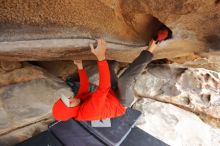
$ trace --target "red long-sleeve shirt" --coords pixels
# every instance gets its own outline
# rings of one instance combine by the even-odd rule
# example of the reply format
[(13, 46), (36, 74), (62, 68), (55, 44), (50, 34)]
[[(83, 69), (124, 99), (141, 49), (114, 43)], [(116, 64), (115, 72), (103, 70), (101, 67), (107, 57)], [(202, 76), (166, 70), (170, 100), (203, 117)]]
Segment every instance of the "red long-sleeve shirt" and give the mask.
[(81, 100), (81, 104), (78, 106), (72, 108), (68, 108), (60, 99), (54, 104), (53, 111), (53, 115), (56, 120), (67, 120), (71, 118), (73, 118), (77, 120), (98, 120), (102, 119), (115, 117), (123, 115), (125, 113), (125, 109), (121, 103), (120, 103), (112, 89), (110, 89), (111, 85), (110, 80), (110, 73), (107, 61), (98, 61), (98, 67), (100, 76), (99, 85), (95, 92), (89, 92), (89, 83), (88, 78), (84, 69), (78, 71), (80, 79), (80, 88), (77, 94), (74, 98), (78, 98)]

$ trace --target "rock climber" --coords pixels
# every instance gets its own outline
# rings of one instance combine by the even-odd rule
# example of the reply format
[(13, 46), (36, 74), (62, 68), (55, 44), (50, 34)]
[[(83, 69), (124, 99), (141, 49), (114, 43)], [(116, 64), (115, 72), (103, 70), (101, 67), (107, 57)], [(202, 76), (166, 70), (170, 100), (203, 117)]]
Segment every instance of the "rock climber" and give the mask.
[(93, 45), (90, 45), (91, 51), (98, 59), (97, 65), (98, 63), (99, 76), (100, 74), (99, 84), (98, 88), (93, 92), (89, 92), (89, 82), (81, 60), (75, 60), (74, 62), (78, 69), (78, 73), (80, 78), (80, 86), (79, 90), (74, 98), (70, 98), (70, 107), (67, 107), (60, 98), (53, 106), (53, 115), (56, 120), (67, 120), (73, 118), (76, 120), (99, 120), (109, 118), (117, 117), (123, 115), (125, 112), (125, 107), (131, 106), (134, 100), (133, 93), (133, 85), (135, 78), (152, 59), (153, 55), (152, 53), (157, 43), (168, 38), (171, 32), (167, 29), (161, 29), (156, 36), (150, 41), (149, 48), (142, 51), (140, 55), (134, 60), (120, 77), (117, 82), (117, 89), (116, 93), (111, 89), (110, 72), (108, 64), (106, 60), (105, 54), (106, 50), (106, 42), (100, 38), (98, 41), (98, 46), (94, 49)]
[(54, 105), (53, 108), (53, 115), (56, 120), (67, 120), (71, 118), (73, 118), (77, 120), (98, 120), (115, 117), (123, 115), (125, 113), (125, 109), (124, 107), (119, 101), (114, 92), (111, 88), (110, 77), (110, 73), (108, 64), (106, 60), (105, 54), (106, 50), (106, 43), (104, 40), (100, 39), (99, 38), (97, 48), (94, 49), (93, 45), (90, 45), (91, 51), (97, 58), (98, 60), (97, 65), (98, 63), (99, 76), (100, 76), (98, 88), (93, 92), (89, 92), (89, 81), (85, 71), (81, 60), (75, 60), (74, 62), (76, 65), (78, 69), (78, 73), (80, 78), (80, 86), (79, 90), (74, 98), (70, 98), (70, 106), (72, 107), (67, 107), (62, 101), (60, 98)]

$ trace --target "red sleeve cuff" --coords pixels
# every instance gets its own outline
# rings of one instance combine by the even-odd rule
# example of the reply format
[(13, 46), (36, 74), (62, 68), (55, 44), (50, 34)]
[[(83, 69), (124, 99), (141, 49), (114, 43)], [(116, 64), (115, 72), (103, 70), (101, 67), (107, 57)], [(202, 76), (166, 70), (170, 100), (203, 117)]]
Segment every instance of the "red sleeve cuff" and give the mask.
[(103, 64), (107, 63), (107, 60), (101, 60), (103, 61), (98, 61), (98, 64)]
[(79, 74), (81, 72), (85, 72), (85, 69), (78, 69)]

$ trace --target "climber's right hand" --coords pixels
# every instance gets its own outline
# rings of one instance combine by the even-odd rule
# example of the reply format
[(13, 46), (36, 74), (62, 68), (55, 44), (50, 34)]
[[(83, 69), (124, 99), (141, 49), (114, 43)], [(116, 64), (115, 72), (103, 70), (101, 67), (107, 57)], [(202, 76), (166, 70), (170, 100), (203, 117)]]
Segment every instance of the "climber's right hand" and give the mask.
[(96, 56), (99, 61), (105, 60), (106, 45), (106, 43), (104, 39), (99, 39), (97, 40), (98, 44), (96, 48), (94, 48), (93, 44), (90, 44), (91, 52)]

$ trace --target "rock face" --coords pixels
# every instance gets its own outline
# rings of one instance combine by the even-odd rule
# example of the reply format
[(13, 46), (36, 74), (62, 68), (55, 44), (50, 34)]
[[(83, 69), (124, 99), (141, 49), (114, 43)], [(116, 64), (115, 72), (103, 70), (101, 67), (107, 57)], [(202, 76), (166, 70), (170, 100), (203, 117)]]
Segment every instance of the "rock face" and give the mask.
[[(74, 71), (72, 64), (65, 63), (61, 62), (52, 65), (57, 65), (56, 67), (52, 66), (48, 67), (48, 63), (41, 62), (42, 67), (44, 65), (45, 69), (39, 67), (26, 62), (10, 62), (2, 61), (0, 68), (0, 112), (0, 146), (10, 146), (29, 138), (33, 135), (37, 134), (42, 131), (46, 130), (49, 123), (53, 121), (53, 119), (51, 116), (51, 109), (54, 103), (59, 97), (61, 93), (71, 97), (72, 95), (71, 89), (66, 85), (64, 81), (55, 77), (56, 76), (61, 78), (66, 76), (72, 65), (71, 71)], [(54, 75), (48, 73), (52, 72)]]
[(40, 121), (36, 123), (31, 124), (21, 128), (16, 129), (13, 131), (4, 135), (0, 136), (0, 145), (3, 146), (14, 146), (14, 145), (34, 136), (40, 133), (41, 132), (46, 131), (48, 128), (48, 123), (49, 125), (52, 121), (53, 123), (53, 117), (52, 119), (49, 115), (47, 118)]
[(68, 96), (72, 96), (71, 89), (60, 80), (55, 78), (53, 79), (48, 78), (44, 79), (33, 80), (25, 83), (20, 83), (0, 88), (0, 111), (1, 115), (0, 120), (0, 135), (3, 135), (18, 128), (34, 123), (46, 118), (50, 115), (52, 106), (55, 101), (59, 98), (61, 91), (64, 92)]
[(188, 67), (199, 68), (203, 68), (214, 71), (219, 72), (220, 72), (220, 61), (219, 61), (217, 56), (218, 54), (214, 55), (216, 56), (210, 54), (208, 58), (200, 58), (200, 57), (196, 55), (192, 55), (181, 57), (179, 57), (171, 59), (169, 60), (173, 61), (174, 64), (183, 64)]
[[(161, 23), (150, 15), (146, 14), (141, 14), (139, 19), (135, 20), (144, 30), (137, 32), (134, 28), (129, 26), (120, 12), (119, 1), (110, 2), (96, 0), (96, 1), (79, 0), (59, 1), (54, 2), (49, 0), (48, 1), (36, 2), (31, 1), (27, 2), (21, 1), (19, 2), (12, 0), (13, 1), (1, 2), (0, 11), (2, 14), (0, 17), (0, 32), (2, 32), (0, 38), (1, 44), (0, 59), (9, 60), (18, 60), (22, 61), (27, 60), (67, 60), (71, 58), (95, 59), (88, 50), (89, 43), (93, 43), (95, 38), (102, 37), (106, 39), (109, 43), (109, 49), (110, 47), (108, 58), (111, 59), (119, 60), (119, 56), (112, 56), (114, 51), (114, 55), (122, 49), (130, 52), (130, 56), (133, 51), (129, 51), (135, 48), (137, 49), (146, 44), (152, 35), (153, 31), (158, 29), (161, 25)], [(153, 29), (146, 30), (149, 25)], [(145, 21), (141, 22), (140, 23), (140, 19)]]
[(12, 71), (16, 69), (18, 69), (22, 67), (22, 63), (18, 62), (8, 61), (1, 61), (0, 64), (1, 72), (5, 72)]
[[(147, 47), (149, 41), (153, 35), (157, 33), (160, 27), (165, 25), (171, 29), (173, 33), (173, 39), (168, 40), (159, 44), (154, 53), (154, 60), (166, 58), (175, 64), (169, 65), (156, 65), (150, 66), (138, 76), (134, 86), (135, 96), (140, 97), (152, 98), (158, 100), (171, 103), (196, 113), (220, 120), (220, 76), (218, 72), (220, 71), (220, 50), (220, 0), (214, 0), (171, 0), (69, 0), (44, 0), (40, 1), (12, 0), (3, 1), (0, 4), (0, 116), (0, 145), (7, 144), (1, 142), (4, 137), (10, 141), (10, 133), (13, 138), (17, 136), (14, 132), (10, 132), (17, 128), (24, 126), (48, 117), (52, 105), (61, 91), (59, 89), (69, 90), (66, 92), (70, 94), (69, 88), (61, 81), (49, 74), (50, 73), (64, 80), (71, 74), (75, 72), (70, 61), (75, 59), (90, 60), (97, 59), (91, 53), (89, 47), (89, 43), (95, 43), (95, 39), (102, 37), (107, 41), (107, 59), (126, 63), (131, 62), (136, 58), (141, 51)], [(165, 127), (172, 127), (168, 123), (177, 127), (175, 131), (182, 130), (177, 122), (181, 121), (180, 114), (187, 115), (192, 119), (193, 126), (199, 123), (201, 127), (195, 127), (199, 132), (193, 132), (191, 136), (195, 139), (176, 137), (169, 129), (168, 138), (170, 139), (174, 138), (174, 141), (165, 140), (168, 144), (177, 145), (180, 138), (188, 145), (187, 141), (192, 141), (191, 145), (208, 144), (219, 145), (219, 137), (206, 125), (202, 124), (199, 120), (185, 112), (179, 111), (175, 115), (167, 115), (170, 119), (164, 118), (165, 122), (163, 123)], [(92, 63), (86, 67), (89, 76), (92, 83), (98, 84), (98, 75), (96, 66)], [(162, 111), (164, 105), (159, 105), (155, 102), (150, 106), (144, 103), (142, 108), (148, 112), (153, 107), (161, 109), (158, 117), (165, 114)], [(113, 68), (119, 77), (122, 71), (118, 62)], [(38, 64), (41, 68), (35, 66), (28, 63), (15, 61), (39, 61)], [(184, 67), (180, 67), (174, 63), (186, 65)], [(199, 128), (206, 130), (207, 136), (203, 131), (199, 131)], [(187, 135), (189, 132), (183, 130), (183, 135)], [(172, 112), (177, 109), (170, 105), (169, 108), (173, 109)], [(203, 141), (204, 136), (208, 137), (207, 141)], [(202, 136), (195, 136), (200, 132)], [(151, 129), (152, 134), (157, 133)], [(53, 62), (41, 62), (43, 61), (55, 61)], [(1, 136), (8, 132), (9, 136), (5, 135)], [(18, 139), (24, 139), (20, 135)], [(211, 138), (216, 137), (216, 141)]]
[(55, 76), (62, 79), (62, 80), (66, 80), (68, 76), (69, 76), (76, 72), (77, 68), (76, 69), (76, 65), (74, 65), (73, 61), (39, 61), (41, 62), (37, 62), (36, 65), (37, 65), (44, 69)]
[(138, 120), (137, 125), (140, 128), (157, 138), (172, 146), (181, 146), (179, 145), (186, 146), (206, 146), (210, 145), (215, 146), (220, 145), (220, 130), (212, 127), (206, 124), (202, 121), (195, 115), (191, 113), (170, 104), (162, 103), (154, 100), (143, 98), (136, 103), (133, 107), (141, 111), (143, 116)]
[[(0, 60), (67, 60), (71, 58), (95, 59), (88, 50), (88, 44), (93, 42), (94, 38), (101, 37), (105, 38), (109, 42), (108, 59), (111, 59), (126, 62), (131, 62), (135, 57), (134, 50), (140, 52), (141, 48), (147, 44), (152, 35), (156, 33), (163, 23), (173, 30), (174, 39), (163, 43), (157, 49), (155, 58), (171, 58), (190, 55), (195, 53), (202, 56), (204, 50), (209, 51), (218, 51), (220, 46), (219, 42), (220, 22), (220, 5), (218, 0), (203, 0), (199, 2), (196, 0), (181, 0), (177, 1), (171, 0), (121, 0), (117, 1), (89, 0), (71, 0), (63, 1), (59, 0), (55, 2), (50, 0), (38, 1), (22, 1), (11, 0), (7, 1), (1, 1), (0, 8), (0, 46)], [(117, 55), (122, 52), (124, 55)], [(209, 56), (206, 53), (205, 57)]]
[[(7, 65), (7, 66), (3, 66), (3, 64), (0, 68), (0, 87), (12, 84), (16, 84), (17, 83), (30, 81), (35, 79), (39, 79), (46, 78), (51, 75), (41, 68), (37, 66), (32, 65), (26, 62), (21, 63), (17, 62), (4, 62), (5, 65)], [(2, 64), (4, 63), (2, 62), (1, 62)]]
[(215, 118), (220, 119), (220, 76), (219, 72), (210, 71), (205, 69), (199, 68), (192, 68), (182, 67), (174, 65), (165, 65), (157, 64), (159, 65), (152, 64), (147, 67), (136, 79), (136, 82), (134, 86), (134, 90), (137, 95), (135, 96), (152, 98), (157, 100), (174, 104), (187, 109), (196, 113), (204, 114)]
[[(139, 30), (134, 28), (130, 27), (128, 23), (123, 16), (121, 10), (121, 6), (126, 6), (123, 2), (117, 1), (112, 1), (94, 0), (96, 1), (88, 0), (69, 0), (65, 1), (59, 0), (55, 2), (50, 0), (38, 1), (19, 1), (11, 0), (9, 1), (1, 2), (0, 13), (1, 11), (0, 22), (3, 24), (18, 24), (10, 27), (10, 28), (14, 28), (19, 27), (19, 24), (24, 24), (32, 26), (45, 26), (43, 31), (38, 28), (29, 32), (28, 28), (22, 27), (21, 28), (33, 37), (38, 38), (45, 38), (45, 34), (50, 37), (57, 38), (53, 34), (58, 35), (63, 38), (72, 36), (83, 37), (101, 37), (111, 38), (112, 40), (131, 41), (138, 41), (141, 37), (146, 39), (151, 35), (145, 31), (141, 30), (141, 28), (146, 27), (153, 22), (148, 20), (154, 19), (149, 15), (147, 15), (142, 9), (139, 15), (137, 15), (136, 20), (134, 18), (133, 22), (140, 26)], [(1, 40), (19, 40), (22, 39), (15, 35), (11, 36), (6, 32), (3, 39), (1, 36)], [(24, 41), (29, 36), (22, 36)], [(154, 20), (156, 24), (161, 24)], [(51, 26), (56, 26), (51, 30)], [(138, 4), (137, 2), (133, 4)], [(4, 27), (5, 25), (1, 26)], [(37, 34), (38, 36), (34, 35)]]

